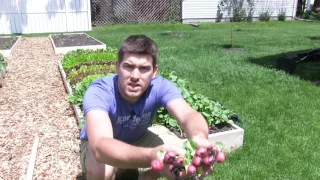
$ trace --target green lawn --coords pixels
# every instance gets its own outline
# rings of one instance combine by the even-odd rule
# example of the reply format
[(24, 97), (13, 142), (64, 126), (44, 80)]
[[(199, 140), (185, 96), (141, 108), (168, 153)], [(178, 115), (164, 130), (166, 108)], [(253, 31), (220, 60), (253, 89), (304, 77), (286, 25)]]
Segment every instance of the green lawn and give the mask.
[[(215, 171), (215, 179), (282, 179), (320, 179), (320, 87), (314, 85), (310, 81), (320, 80), (320, 62), (312, 62), (298, 65), (295, 76), (274, 70), (276, 57), (284, 53), (316, 48), (320, 48), (320, 41), (313, 41), (311, 37), (320, 37), (320, 22), (303, 22), (289, 21), (287, 22), (273, 22), (263, 23), (259, 22), (251, 24), (243, 23), (234, 23), (234, 42), (237, 47), (244, 47), (244, 52), (228, 52), (223, 49), (224, 45), (230, 44), (230, 23), (208, 24), (200, 24), (200, 28), (195, 28), (189, 25), (176, 24), (173, 28), (171, 24), (119, 25), (109, 26), (94, 29), (90, 34), (112, 47), (119, 47), (121, 42), (131, 34), (144, 34), (155, 40), (160, 50), (160, 59), (159, 63), (161, 71), (176, 71), (179, 77), (187, 79), (192, 89), (205, 95), (216, 99), (228, 108), (236, 112), (242, 121), (241, 125), (245, 130), (244, 147), (231, 153), (225, 163), (217, 165)], [(171, 31), (190, 34), (188, 37), (168, 37), (161, 35), (167, 31)]]

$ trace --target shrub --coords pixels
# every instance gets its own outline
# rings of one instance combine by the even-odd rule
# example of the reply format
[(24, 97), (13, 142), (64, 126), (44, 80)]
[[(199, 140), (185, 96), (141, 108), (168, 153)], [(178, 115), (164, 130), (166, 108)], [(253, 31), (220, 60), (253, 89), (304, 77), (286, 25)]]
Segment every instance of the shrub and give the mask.
[(270, 21), (271, 15), (269, 12), (262, 12), (264, 13), (260, 13), (259, 18), (260, 21), (266, 21), (266, 22)]
[(320, 20), (320, 12), (312, 12), (311, 15), (311, 19), (316, 20)]
[(280, 12), (278, 15), (278, 21), (285, 21), (286, 19), (286, 13), (284, 12)]
[(241, 10), (236, 10), (234, 14), (233, 21), (235, 22), (239, 22), (246, 21), (247, 17), (246, 19), (246, 11), (243, 9), (239, 9)]
[[(212, 100), (208, 97), (190, 90), (185, 79), (178, 78), (173, 72), (169, 73), (165, 73), (161, 72), (159, 75), (168, 79), (176, 84), (180, 90), (184, 99), (186, 100), (189, 105), (202, 114), (207, 121), (208, 125), (211, 126), (224, 123), (232, 123), (232, 117), (237, 116), (232, 111), (226, 108), (220, 103), (218, 101)], [(183, 134), (182, 130), (177, 122), (168, 112), (165, 108), (161, 107), (158, 111), (156, 117), (156, 122), (165, 126), (170, 129), (174, 128), (180, 130), (180, 133)]]

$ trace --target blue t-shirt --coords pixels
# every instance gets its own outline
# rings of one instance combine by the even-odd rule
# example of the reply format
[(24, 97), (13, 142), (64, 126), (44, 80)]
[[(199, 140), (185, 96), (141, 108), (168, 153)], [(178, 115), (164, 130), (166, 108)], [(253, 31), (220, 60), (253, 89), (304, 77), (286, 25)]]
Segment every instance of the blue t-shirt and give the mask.
[[(132, 143), (138, 140), (148, 128), (157, 112), (160, 107), (165, 107), (172, 99), (182, 98), (180, 90), (174, 83), (160, 76), (156, 76), (151, 82), (150, 85), (144, 94), (133, 104), (128, 102), (119, 94), (117, 81), (118, 79), (118, 75), (114, 75), (112, 76), (106, 76), (95, 81), (90, 85), (85, 94), (83, 100), (83, 111), (86, 113), (91, 110), (96, 109), (102, 110), (108, 113), (113, 127), (113, 132), (114, 138), (127, 143)], [(86, 128), (86, 123), (80, 134), (80, 139), (88, 139)]]

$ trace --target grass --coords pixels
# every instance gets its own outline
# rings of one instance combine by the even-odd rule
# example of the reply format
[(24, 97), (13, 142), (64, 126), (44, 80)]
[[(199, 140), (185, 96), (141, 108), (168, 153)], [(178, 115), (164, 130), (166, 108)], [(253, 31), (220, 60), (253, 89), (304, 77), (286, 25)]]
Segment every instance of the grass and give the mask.
[[(118, 48), (124, 39), (133, 34), (144, 34), (155, 40), (159, 47), (160, 53), (159, 67), (163, 71), (176, 71), (179, 76), (188, 80), (192, 89), (207, 96), (214, 98), (223, 103), (228, 108), (236, 112), (242, 121), (242, 126), (245, 130), (244, 147), (229, 154), (227, 161), (223, 164), (217, 164), (215, 174), (207, 179), (307, 179), (318, 179), (320, 175), (319, 163), (320, 159), (319, 147), (320, 117), (320, 88), (311, 83), (311, 81), (320, 80), (320, 62), (310, 62), (298, 65), (296, 74), (292, 75), (274, 69), (277, 57), (284, 53), (316, 48), (320, 48), (320, 41), (315, 41), (310, 37), (320, 37), (320, 22), (304, 22), (289, 21), (285, 22), (258, 22), (250, 24), (244, 23), (234, 23), (234, 42), (237, 47), (243, 47), (244, 51), (233, 52), (225, 51), (223, 47), (230, 44), (230, 23), (211, 24), (207, 23), (200, 24), (200, 28), (195, 28), (189, 25), (176, 24), (173, 28), (171, 24), (118, 25), (96, 28), (89, 34), (104, 42), (109, 46)], [(169, 37), (161, 35), (167, 31), (190, 34), (186, 37)]]

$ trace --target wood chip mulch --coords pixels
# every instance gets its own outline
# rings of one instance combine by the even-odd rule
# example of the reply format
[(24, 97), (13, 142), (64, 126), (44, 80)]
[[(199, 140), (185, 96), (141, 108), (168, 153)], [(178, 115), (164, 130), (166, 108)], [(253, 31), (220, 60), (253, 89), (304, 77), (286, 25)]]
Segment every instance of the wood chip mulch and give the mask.
[(12, 57), (6, 58), (8, 64), (4, 87), (0, 88), (0, 175), (0, 179), (6, 180), (25, 179), (34, 141), (36, 134), (40, 137), (38, 146), (36, 159), (33, 174), (33, 179), (78, 179), (78, 176), (81, 172), (79, 146), (79, 130), (71, 107), (66, 98), (66, 92), (58, 69), (57, 62), (63, 55), (55, 55), (53, 49), (51, 42), (48, 37), (23, 37), (22, 41), (14, 52)]

